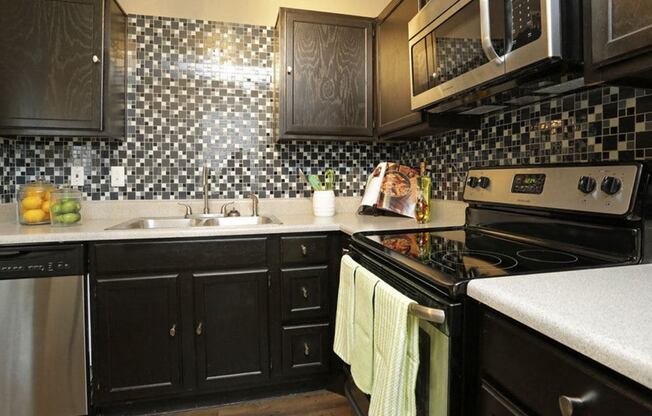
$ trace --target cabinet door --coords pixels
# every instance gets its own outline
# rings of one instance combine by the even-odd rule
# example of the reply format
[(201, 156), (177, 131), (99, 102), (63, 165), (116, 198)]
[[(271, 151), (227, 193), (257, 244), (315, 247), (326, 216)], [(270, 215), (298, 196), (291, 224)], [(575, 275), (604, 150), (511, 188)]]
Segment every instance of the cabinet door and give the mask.
[[(0, 0), (2, 15), (0, 19), (0, 107), (0, 128), (22, 127), (64, 129), (101, 129), (102, 71), (102, 0)], [(99, 58), (94, 62), (93, 56)]]
[[(412, 112), (411, 105), (410, 71), (408, 33), (408, 23), (416, 14), (418, 10), (417, 2), (410, 0), (402, 0), (396, 4), (392, 3), (387, 15), (382, 17), (376, 29), (376, 48), (377, 120), (378, 134), (381, 135), (420, 123), (423, 119), (420, 112)], [(422, 54), (416, 59), (423, 59), (422, 67), (424, 72), (417, 75), (425, 79), (425, 88), (423, 86), (424, 79), (417, 79), (415, 83), (423, 85), (418, 88), (418, 91), (426, 91), (429, 73), (425, 67), (425, 43), (418, 46), (416, 52)]]
[(285, 90), (281, 92), (281, 134), (331, 135), (340, 136), (373, 136), (372, 119), (373, 115), (372, 48), (372, 24), (369, 19), (324, 13), (291, 10), (281, 14), (284, 37), (281, 53), (284, 57), (285, 67), (283, 72)]
[(268, 287), (267, 270), (216, 273), (194, 274), (195, 324), (194, 333), (196, 341), (196, 359), (198, 383), (200, 388), (213, 389), (226, 388), (266, 380), (269, 374), (268, 321)]
[(144, 398), (179, 391), (181, 383), (181, 332), (179, 314), (178, 276), (174, 274), (139, 277), (131, 277), (115, 279), (100, 279), (95, 283), (96, 301), (93, 333), (94, 373), (94, 386), (99, 404), (139, 398)]
[(652, 8), (647, 0), (613, 0), (609, 1), (599, 0), (590, 0), (591, 20), (592, 63), (598, 66), (623, 58), (631, 56), (641, 51), (652, 49)]

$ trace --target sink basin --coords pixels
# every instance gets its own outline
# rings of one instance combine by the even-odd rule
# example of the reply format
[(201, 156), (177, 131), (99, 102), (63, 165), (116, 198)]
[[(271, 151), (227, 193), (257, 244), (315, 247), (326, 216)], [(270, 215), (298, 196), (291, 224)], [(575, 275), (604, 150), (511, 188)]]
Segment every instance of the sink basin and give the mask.
[(223, 217), (206, 220), (206, 222), (211, 224), (204, 224), (207, 225), (232, 226), (256, 225), (273, 224), (282, 224), (279, 220), (273, 217), (259, 216), (243, 216), (239, 217)]
[(152, 218), (138, 218), (127, 221), (108, 228), (106, 230), (152, 229), (183, 228), (225, 226), (246, 226), (272, 224), (282, 224), (279, 220), (274, 217), (260, 216), (245, 216), (241, 217), (223, 217), (201, 218), (168, 217)]

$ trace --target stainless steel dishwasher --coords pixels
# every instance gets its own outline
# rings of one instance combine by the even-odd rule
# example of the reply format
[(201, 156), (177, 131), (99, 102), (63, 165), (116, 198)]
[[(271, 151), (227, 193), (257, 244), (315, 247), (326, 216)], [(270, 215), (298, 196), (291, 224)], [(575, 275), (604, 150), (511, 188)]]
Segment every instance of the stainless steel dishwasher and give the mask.
[(25, 416), (75, 416), (87, 414), (87, 398), (86, 345), (84, 264), (83, 245), (60, 245), (12, 247), (0, 247), (0, 384), (0, 415)]

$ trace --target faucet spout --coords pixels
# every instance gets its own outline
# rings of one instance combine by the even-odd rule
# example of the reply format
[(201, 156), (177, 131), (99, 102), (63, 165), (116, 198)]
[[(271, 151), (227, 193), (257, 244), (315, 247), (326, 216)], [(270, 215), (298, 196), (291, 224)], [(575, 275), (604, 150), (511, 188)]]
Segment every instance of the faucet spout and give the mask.
[(257, 196), (252, 192), (250, 195), (250, 197), (252, 201), (252, 216), (257, 217), (258, 215), (258, 206), (259, 200)]
[(209, 193), (210, 187), (208, 179), (209, 177), (209, 169), (207, 166), (203, 166), (203, 212), (204, 214), (208, 214), (210, 213), (209, 202)]

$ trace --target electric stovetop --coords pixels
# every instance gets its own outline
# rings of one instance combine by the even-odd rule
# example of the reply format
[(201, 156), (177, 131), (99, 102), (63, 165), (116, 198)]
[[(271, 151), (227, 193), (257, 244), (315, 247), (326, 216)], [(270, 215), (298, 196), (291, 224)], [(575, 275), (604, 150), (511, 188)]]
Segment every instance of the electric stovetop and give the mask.
[(449, 229), (438, 229), (398, 232), (363, 233), (354, 235), (354, 240), (370, 249), (377, 255), (419, 275), (420, 278), (452, 297), (465, 294), (467, 283), (473, 279), (589, 268), (625, 264), (628, 259), (609, 259), (588, 253), (582, 253), (530, 243), (507, 236), (500, 236), (480, 230), (462, 227)]

